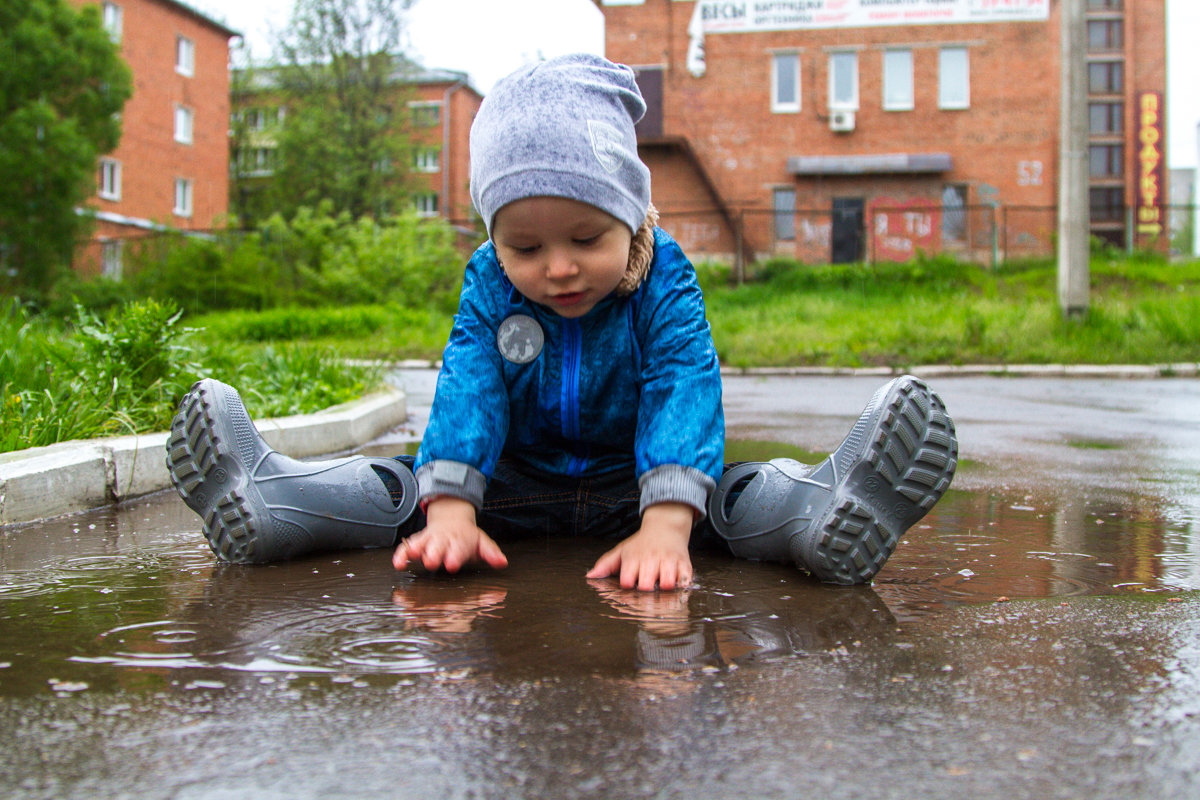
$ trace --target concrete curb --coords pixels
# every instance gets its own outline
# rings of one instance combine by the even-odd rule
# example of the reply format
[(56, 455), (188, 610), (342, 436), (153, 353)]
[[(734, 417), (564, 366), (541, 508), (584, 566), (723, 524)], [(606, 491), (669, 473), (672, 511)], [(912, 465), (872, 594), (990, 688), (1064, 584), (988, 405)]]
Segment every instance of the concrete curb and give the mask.
[[(0, 454), (0, 526), (34, 521), (87, 510), (164, 489), (171, 485), (164, 458), (167, 432), (152, 433), (92, 440), (63, 442), (50, 446)], [(407, 420), (406, 396), (401, 390), (392, 389), (311, 414), (254, 421), (270, 446), (292, 457), (305, 458), (354, 449)]]
[(722, 375), (767, 376), (862, 376), (885, 377), (907, 374), (928, 378), (935, 377), (969, 377), (973, 376), (1138, 379), (1200, 376), (1200, 362), (1146, 365), (1072, 365), (1068, 364), (1026, 365), (924, 365), (905, 368), (880, 367), (858, 368), (814, 367), (722, 367)]
[[(1186, 377), (1200, 377), (1200, 362), (1190, 363), (1183, 362), (1145, 365), (1024, 364), (932, 365), (916, 365), (905, 368), (883, 367), (863, 367), (859, 368), (802, 366), (784, 367), (739, 367), (726, 365), (721, 368), (722, 375), (739, 376), (815, 376), (819, 377), (842, 376), (886, 377), (909, 374), (921, 377), (986, 376), (1131, 379)], [(379, 362), (398, 369), (439, 369), (441, 361), (408, 360), (400, 362)]]

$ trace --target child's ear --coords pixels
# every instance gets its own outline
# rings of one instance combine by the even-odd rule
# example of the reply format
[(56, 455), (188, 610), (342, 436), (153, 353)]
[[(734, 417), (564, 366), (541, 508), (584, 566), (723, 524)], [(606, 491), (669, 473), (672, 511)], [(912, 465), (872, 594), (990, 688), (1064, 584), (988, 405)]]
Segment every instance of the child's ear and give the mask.
[(651, 203), (648, 208), (642, 223), (632, 238), (628, 263), (625, 273), (616, 290), (618, 295), (628, 295), (637, 290), (647, 273), (654, 254), (654, 230), (660, 215)]

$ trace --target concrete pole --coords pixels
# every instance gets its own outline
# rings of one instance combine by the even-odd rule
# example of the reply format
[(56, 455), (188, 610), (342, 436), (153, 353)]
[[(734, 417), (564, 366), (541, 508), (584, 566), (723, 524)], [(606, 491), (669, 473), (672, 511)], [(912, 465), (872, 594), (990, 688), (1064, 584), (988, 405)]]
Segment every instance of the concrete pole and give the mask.
[(1061, 310), (1065, 317), (1081, 316), (1088, 311), (1090, 282), (1089, 249), (1088, 143), (1086, 33), (1084, 10), (1086, 0), (1062, 0), (1060, 5), (1061, 19), (1061, 109), (1059, 171), (1058, 268), (1058, 297)]
[(1192, 233), (1193, 255), (1200, 259), (1200, 122), (1196, 127), (1197, 141), (1197, 165), (1193, 179), (1190, 200), (1192, 206), (1193, 218)]

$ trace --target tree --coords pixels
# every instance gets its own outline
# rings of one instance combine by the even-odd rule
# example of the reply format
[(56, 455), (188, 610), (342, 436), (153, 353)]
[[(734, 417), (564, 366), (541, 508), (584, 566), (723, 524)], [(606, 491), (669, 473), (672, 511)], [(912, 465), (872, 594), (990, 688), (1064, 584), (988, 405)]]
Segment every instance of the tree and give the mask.
[(119, 114), (132, 91), (131, 73), (102, 25), (98, 6), (90, 6), (77, 11), (64, 0), (3, 0), (0, 4), (0, 114), (0, 285), (6, 289), (42, 293), (69, 264), (77, 241), (85, 235), (91, 220), (77, 212), (94, 190), (98, 154), (114, 150), (120, 138)]
[(278, 43), (285, 63), (275, 71), (280, 92), (286, 97), (287, 115), (279, 133), (272, 206), (287, 215), (301, 205), (313, 207), (323, 200), (331, 201), (335, 210), (348, 212), (352, 217), (380, 216), (397, 211), (406, 199), (407, 152), (406, 83), (414, 68), (402, 55), (404, 15), (412, 0), (296, 0), (290, 26)]

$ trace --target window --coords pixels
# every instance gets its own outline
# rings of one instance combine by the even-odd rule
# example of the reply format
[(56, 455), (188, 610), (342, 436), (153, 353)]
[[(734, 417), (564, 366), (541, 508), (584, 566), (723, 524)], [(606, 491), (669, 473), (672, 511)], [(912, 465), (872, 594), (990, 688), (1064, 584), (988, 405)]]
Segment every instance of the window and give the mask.
[(249, 108), (239, 112), (235, 112), (235, 121), (241, 121), (244, 125), (246, 130), (258, 131), (267, 129), (278, 125), (283, 116), (283, 109), (276, 107), (266, 108)]
[(117, 201), (121, 200), (121, 163), (115, 159), (103, 158), (99, 162), (99, 180), (98, 195), (103, 199)]
[(110, 39), (114, 42), (120, 42), (122, 38), (123, 20), (123, 15), (122, 8), (117, 4), (110, 2), (104, 2), (102, 5), (102, 21), (104, 29), (108, 32)]
[(1087, 5), (1088, 10), (1097, 11), (1118, 11), (1122, 9), (1122, 0), (1088, 0)]
[(413, 167), (415, 171), (429, 173), (435, 173), (439, 171), (440, 167), (440, 151), (436, 148), (418, 148), (414, 153), (414, 160)]
[(912, 110), (914, 106), (913, 57), (911, 49), (888, 50), (883, 53), (883, 106), (885, 110)]
[(1089, 177), (1100, 179), (1109, 178), (1118, 178), (1123, 177), (1124, 146), (1120, 144), (1094, 144), (1089, 147)]
[(964, 47), (949, 47), (940, 49), (939, 56), (939, 109), (967, 109), (970, 103), (968, 50)]
[(121, 279), (123, 271), (123, 261), (124, 241), (117, 239), (112, 240), (102, 240), (101, 247), (101, 266), (103, 276), (115, 280)]
[(419, 217), (432, 217), (438, 215), (438, 195), (435, 193), (419, 193), (414, 196), (413, 203), (416, 212)]
[(1090, 211), (1091, 222), (1118, 222), (1123, 221), (1125, 215), (1123, 189), (1119, 187), (1098, 187), (1089, 189)]
[(174, 204), (173, 213), (178, 216), (185, 217), (191, 217), (193, 212), (193, 181), (190, 179), (180, 178), (176, 178), (174, 182)]
[(1088, 66), (1088, 94), (1123, 94), (1123, 62), (1090, 62)]
[(1123, 47), (1123, 26), (1121, 20), (1089, 20), (1087, 24), (1088, 42), (1088, 52), (1107, 52), (1120, 51)]
[(834, 110), (857, 110), (859, 106), (858, 87), (858, 54), (854, 52), (836, 52), (830, 54), (829, 69), (829, 109)]
[(176, 45), (176, 61), (175, 68), (177, 73), (191, 77), (194, 73), (194, 42), (189, 38), (182, 36), (177, 36)]
[(796, 222), (795, 218), (796, 204), (796, 191), (791, 188), (774, 189), (774, 197), (773, 201), (775, 238), (778, 241), (794, 241), (796, 234)]
[(1123, 133), (1123, 120), (1124, 104), (1119, 102), (1094, 102), (1089, 104), (1089, 133), (1096, 136), (1119, 135)]
[(413, 124), (418, 127), (433, 127), (440, 124), (441, 108), (441, 104), (437, 102), (415, 102), (409, 104)]
[(967, 186), (960, 184), (948, 184), (944, 186), (942, 197), (942, 236), (944, 244), (960, 244), (966, 242), (966, 214)]
[(237, 174), (244, 176), (262, 176), (272, 174), (274, 170), (275, 154), (274, 148), (268, 147), (249, 147), (239, 151), (237, 155)]
[(174, 135), (175, 141), (184, 144), (191, 144), (193, 140), (193, 111), (186, 107), (176, 105), (175, 110)]
[(800, 60), (798, 53), (778, 53), (773, 56), (772, 65), (772, 111), (778, 113), (795, 113), (801, 110), (800, 85), (801, 87)]

